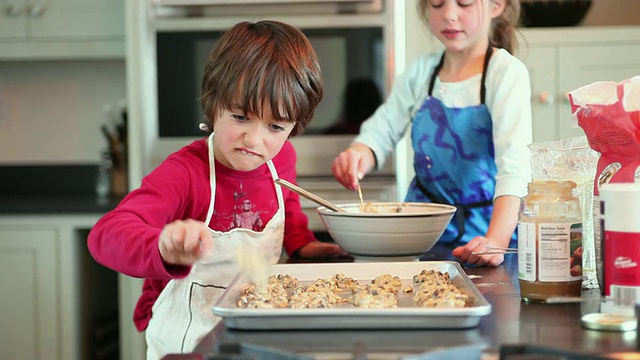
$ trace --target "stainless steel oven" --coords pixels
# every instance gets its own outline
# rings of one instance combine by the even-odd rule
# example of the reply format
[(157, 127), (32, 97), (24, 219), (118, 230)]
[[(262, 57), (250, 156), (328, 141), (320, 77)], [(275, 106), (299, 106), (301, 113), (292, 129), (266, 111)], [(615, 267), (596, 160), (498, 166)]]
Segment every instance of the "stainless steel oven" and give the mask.
[[(298, 182), (311, 188), (332, 201), (343, 202), (357, 199), (334, 180), (331, 174), (331, 163), (338, 153), (349, 145), (358, 131), (360, 123), (372, 113), (388, 94), (394, 74), (394, 0), (149, 0), (141, 4), (130, 4), (138, 14), (134, 29), (128, 29), (127, 59), (129, 67), (132, 80), (128, 80), (130, 93), (129, 102), (134, 122), (140, 126), (136, 134), (142, 143), (130, 145), (141, 155), (139, 178), (149, 172), (171, 153), (195, 139), (206, 135), (198, 129), (203, 116), (198, 99), (200, 84), (208, 54), (224, 31), (239, 21), (273, 19), (289, 23), (301, 29), (309, 39), (319, 58), (325, 84), (324, 96), (310, 125), (304, 133), (291, 139), (298, 153)], [(385, 167), (363, 182), (363, 189), (370, 200), (396, 201), (394, 169), (394, 159), (390, 159)], [(312, 228), (319, 229), (324, 228), (315, 213), (315, 204), (303, 200), (302, 207), (308, 210)], [(135, 176), (131, 179), (133, 184), (138, 182)]]

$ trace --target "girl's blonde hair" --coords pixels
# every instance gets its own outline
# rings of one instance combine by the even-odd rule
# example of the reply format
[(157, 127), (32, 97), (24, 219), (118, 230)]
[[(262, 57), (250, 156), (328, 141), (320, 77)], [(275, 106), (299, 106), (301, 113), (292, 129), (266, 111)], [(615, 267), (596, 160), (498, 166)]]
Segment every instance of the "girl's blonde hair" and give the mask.
[[(501, 15), (493, 19), (492, 20), (491, 28), (489, 38), (491, 45), (499, 48), (503, 48), (512, 54), (517, 50), (518, 44), (516, 33), (516, 27), (518, 23), (521, 12), (520, 11), (520, 0), (505, 0), (505, 8)], [(418, 11), (423, 21), (428, 25), (428, 18), (427, 11), (431, 0), (418, 0)], [(490, 1), (494, 0), (486, 0)]]

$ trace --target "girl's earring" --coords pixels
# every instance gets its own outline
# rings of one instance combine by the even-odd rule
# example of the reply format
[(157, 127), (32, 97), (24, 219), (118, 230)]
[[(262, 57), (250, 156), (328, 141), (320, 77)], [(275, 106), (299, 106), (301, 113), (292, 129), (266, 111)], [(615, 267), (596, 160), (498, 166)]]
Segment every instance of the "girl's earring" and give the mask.
[(199, 129), (202, 131), (206, 132), (210, 131), (210, 130), (207, 124), (205, 123), (199, 123)]

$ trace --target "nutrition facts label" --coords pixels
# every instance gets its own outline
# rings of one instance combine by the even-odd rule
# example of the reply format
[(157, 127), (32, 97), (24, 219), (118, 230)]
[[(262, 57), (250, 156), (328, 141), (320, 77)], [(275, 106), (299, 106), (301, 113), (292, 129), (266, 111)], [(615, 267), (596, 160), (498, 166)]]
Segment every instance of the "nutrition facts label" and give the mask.
[(573, 258), (575, 250), (582, 246), (582, 230), (581, 223), (520, 223), (518, 228), (519, 254), (519, 278), (529, 281), (554, 282), (565, 282), (580, 279), (581, 272), (572, 271), (574, 264)]
[(571, 228), (573, 224), (557, 224), (559, 223), (545, 224), (540, 223), (538, 228), (539, 234), (539, 246), (538, 259), (540, 266), (540, 270), (539, 277), (540, 281), (568, 281), (572, 280), (570, 273), (570, 261), (571, 257), (570, 244)]

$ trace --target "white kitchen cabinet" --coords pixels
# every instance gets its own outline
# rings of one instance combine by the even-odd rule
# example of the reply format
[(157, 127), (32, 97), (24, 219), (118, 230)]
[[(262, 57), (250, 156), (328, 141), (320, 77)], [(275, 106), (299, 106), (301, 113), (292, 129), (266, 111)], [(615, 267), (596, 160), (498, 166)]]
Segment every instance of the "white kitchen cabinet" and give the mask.
[(117, 273), (100, 267), (90, 256), (86, 247), (86, 237), (89, 229), (95, 224), (99, 215), (65, 215), (61, 216), (33, 215), (1, 215), (0, 220), (0, 288), (2, 292), (0, 299), (0, 359), (26, 359), (78, 360), (93, 358), (95, 342), (92, 337), (98, 317), (117, 306), (117, 296), (112, 289), (117, 287)]
[(124, 57), (124, 11), (123, 0), (0, 0), (0, 59), (5, 60), (32, 59), (69, 59), (120, 58)]
[(529, 53), (525, 60), (530, 75), (532, 90), (532, 100), (533, 138), (535, 142), (551, 140), (557, 138), (558, 128), (556, 112), (555, 91), (556, 88), (557, 68), (555, 61), (556, 50), (552, 47), (542, 46), (528, 49)]
[(0, 338), (0, 359), (60, 359), (60, 331), (59, 300), (57, 284), (59, 266), (56, 251), (59, 242), (57, 230), (53, 227), (32, 227), (0, 226), (0, 275), (0, 284), (3, 294), (0, 298), (0, 323), (2, 323), (2, 334)]
[(579, 28), (541, 29), (523, 29), (519, 55), (530, 71), (532, 90), (533, 140), (537, 142), (555, 140), (584, 135), (583, 131), (571, 117), (571, 109), (567, 94), (571, 91), (597, 81), (618, 81), (640, 74), (640, 27), (597, 27)]
[(640, 75), (640, 34), (636, 34), (636, 39), (628, 43), (607, 45), (566, 47), (559, 48), (558, 68), (563, 70), (558, 72), (559, 89), (563, 98), (562, 105), (559, 109), (560, 110), (558, 126), (559, 138), (584, 135), (581, 128), (573, 126), (571, 122), (562, 119), (571, 112), (569, 101), (566, 93), (597, 81), (620, 81), (631, 77)]

